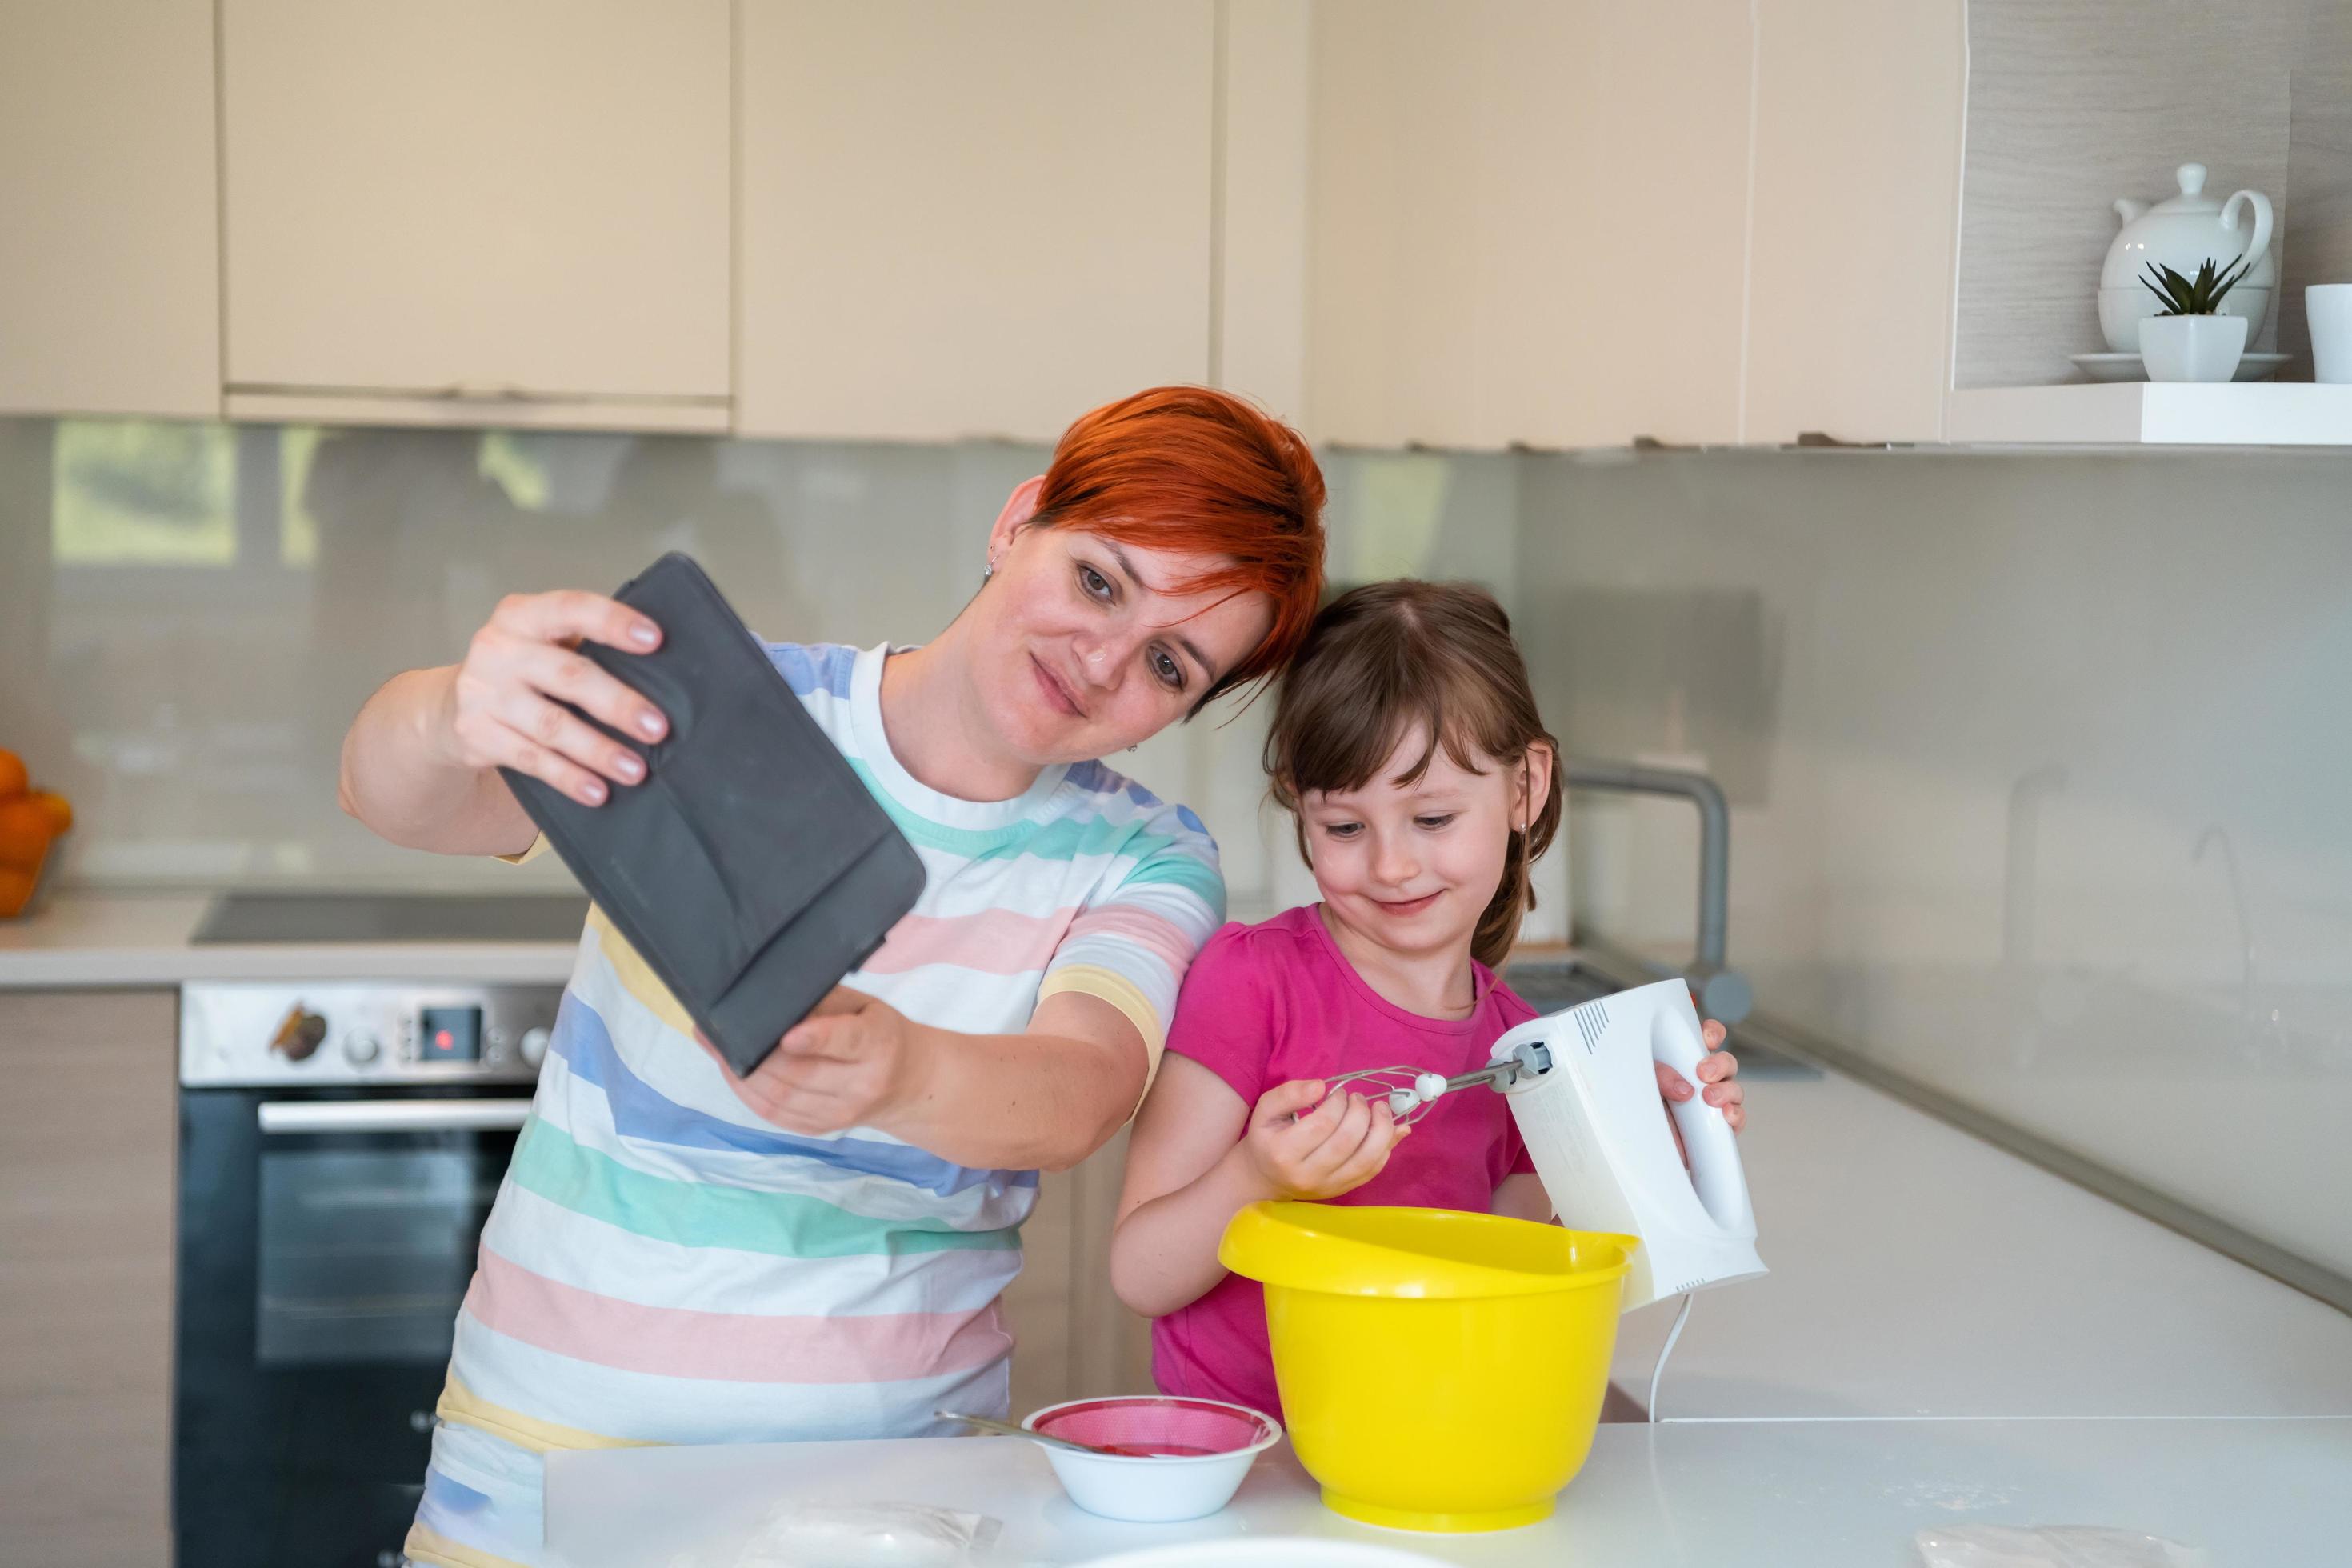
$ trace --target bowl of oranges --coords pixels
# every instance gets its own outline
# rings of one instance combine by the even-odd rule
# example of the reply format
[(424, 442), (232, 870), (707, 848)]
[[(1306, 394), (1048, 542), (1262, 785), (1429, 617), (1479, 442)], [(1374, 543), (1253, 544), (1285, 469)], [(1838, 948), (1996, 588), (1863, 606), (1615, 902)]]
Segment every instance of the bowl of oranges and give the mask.
[(12, 918), (27, 912), (56, 840), (72, 826), (72, 811), (65, 797), (51, 791), (32, 789), (26, 764), (16, 753), (0, 749), (0, 919)]

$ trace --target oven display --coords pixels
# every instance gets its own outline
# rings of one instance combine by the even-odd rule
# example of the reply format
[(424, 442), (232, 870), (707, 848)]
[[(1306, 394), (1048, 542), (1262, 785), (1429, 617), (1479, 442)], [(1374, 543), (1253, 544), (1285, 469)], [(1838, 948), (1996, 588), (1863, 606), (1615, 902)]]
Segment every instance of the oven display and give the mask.
[(418, 1060), (429, 1062), (476, 1062), (481, 1059), (482, 1010), (479, 1006), (426, 1007), (421, 1012)]

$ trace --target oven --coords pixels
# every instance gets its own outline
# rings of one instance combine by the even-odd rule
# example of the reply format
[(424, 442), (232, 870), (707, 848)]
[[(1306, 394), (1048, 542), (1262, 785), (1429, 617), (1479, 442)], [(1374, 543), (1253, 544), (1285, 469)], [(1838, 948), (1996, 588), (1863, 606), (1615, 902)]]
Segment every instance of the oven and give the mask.
[(558, 985), (191, 983), (183, 988), (173, 1510), (178, 1568), (230, 1564), (295, 1568), (379, 1568), (396, 1563), (418, 1499), (457, 1311), (473, 1271), (478, 1237), (522, 1125), (561, 996)]

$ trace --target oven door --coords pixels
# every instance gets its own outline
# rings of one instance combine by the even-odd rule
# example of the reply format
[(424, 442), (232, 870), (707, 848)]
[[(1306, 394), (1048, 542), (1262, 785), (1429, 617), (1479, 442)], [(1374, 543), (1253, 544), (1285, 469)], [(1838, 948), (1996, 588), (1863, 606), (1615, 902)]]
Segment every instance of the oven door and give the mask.
[(184, 1089), (179, 1223), (173, 1505), (178, 1568), (233, 1563), (311, 1568), (378, 1568), (396, 1562), (419, 1495), (457, 1311), (473, 1272), (479, 1236), (530, 1102), (512, 1091), (437, 1089), (296, 1092), (243, 1089)]

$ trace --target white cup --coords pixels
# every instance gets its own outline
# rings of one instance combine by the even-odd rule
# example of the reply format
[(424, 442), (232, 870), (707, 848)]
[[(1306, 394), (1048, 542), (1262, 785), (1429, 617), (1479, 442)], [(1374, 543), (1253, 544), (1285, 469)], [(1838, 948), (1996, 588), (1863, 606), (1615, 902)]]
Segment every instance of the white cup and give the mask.
[(2315, 378), (2318, 383), (2352, 384), (2352, 282), (2308, 286), (2306, 289), (2306, 316), (2314, 351)]

